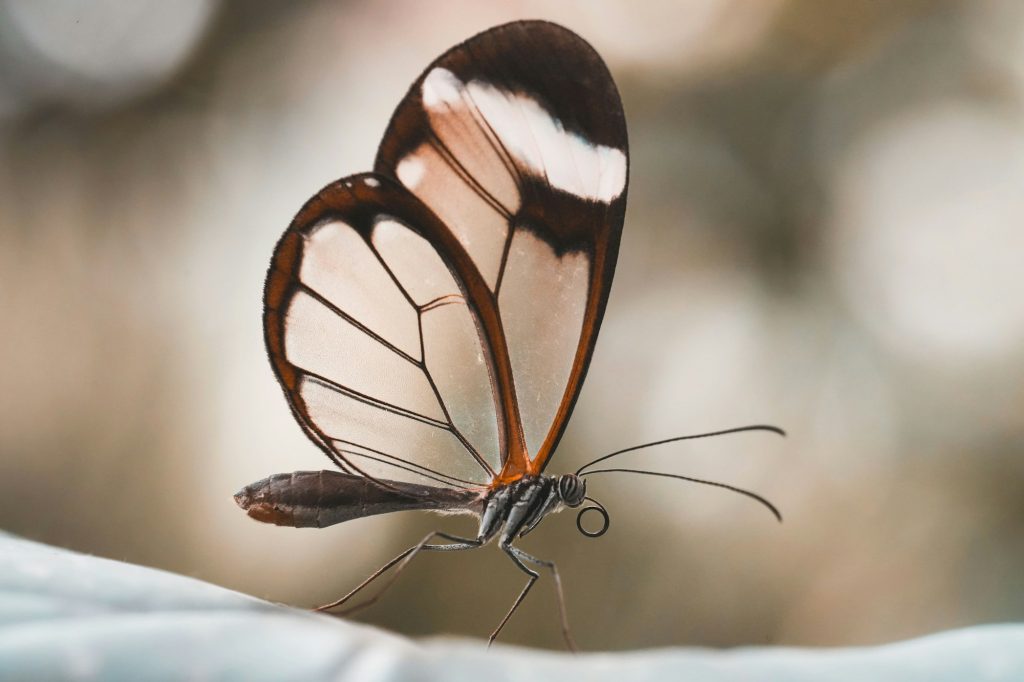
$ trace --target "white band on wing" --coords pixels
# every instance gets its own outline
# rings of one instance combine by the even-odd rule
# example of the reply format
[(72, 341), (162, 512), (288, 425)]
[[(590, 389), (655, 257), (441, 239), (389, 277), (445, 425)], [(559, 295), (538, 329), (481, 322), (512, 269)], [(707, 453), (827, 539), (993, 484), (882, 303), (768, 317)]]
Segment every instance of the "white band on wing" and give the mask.
[(546, 178), (550, 186), (587, 200), (610, 203), (620, 196), (626, 186), (626, 154), (620, 149), (593, 143), (577, 133), (566, 130), (561, 121), (545, 109), (538, 101), (526, 94), (510, 92), (483, 81), (475, 80), (465, 84), (449, 70), (440, 67), (432, 69), (422, 82), (422, 102), (429, 111), (475, 107), (507, 150), (522, 167), (533, 175)]

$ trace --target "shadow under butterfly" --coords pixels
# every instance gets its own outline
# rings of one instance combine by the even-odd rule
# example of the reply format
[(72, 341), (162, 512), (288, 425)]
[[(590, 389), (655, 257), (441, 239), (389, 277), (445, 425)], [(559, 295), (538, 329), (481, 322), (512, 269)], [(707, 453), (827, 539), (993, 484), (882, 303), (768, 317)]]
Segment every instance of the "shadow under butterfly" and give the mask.
[[(293, 527), (323, 527), (357, 518), (405, 509), (474, 514), (481, 520), (476, 538), (433, 532), (390, 561), (344, 597), (320, 609), (339, 607), (392, 568), (389, 584), (419, 551), (457, 551), (481, 547), (494, 539), (529, 580), (488, 640), (493, 642), (545, 568), (554, 578), (563, 635), (570, 650), (576, 648), (569, 628), (558, 570), (553, 562), (531, 556), (513, 544), (548, 515), (590, 501), (577, 515), (578, 530), (591, 538), (605, 534), (611, 521), (605, 508), (587, 495), (586, 476), (618, 472), (662, 476), (724, 487), (754, 498), (781, 520), (779, 513), (765, 498), (733, 486), (667, 473), (591, 466), (637, 449), (692, 438), (754, 430), (784, 433), (776, 427), (759, 425), (653, 442), (605, 455), (570, 473), (557, 476), (543, 473), (565, 428), (589, 364), (612, 281), (624, 218), (628, 173), (627, 134), (620, 98), (607, 67), (589, 44), (566, 28), (542, 21), (521, 21), (490, 29), (449, 50), (426, 68), (400, 103), (383, 137), (373, 172), (350, 176), (327, 186), (304, 205), (276, 246), (265, 284), (264, 331), (269, 357), (292, 411), (305, 433), (341, 470), (278, 474), (245, 487), (234, 498), (256, 520)], [(581, 519), (588, 510), (600, 514), (601, 527), (587, 531)], [(379, 594), (347, 611), (372, 604)]]

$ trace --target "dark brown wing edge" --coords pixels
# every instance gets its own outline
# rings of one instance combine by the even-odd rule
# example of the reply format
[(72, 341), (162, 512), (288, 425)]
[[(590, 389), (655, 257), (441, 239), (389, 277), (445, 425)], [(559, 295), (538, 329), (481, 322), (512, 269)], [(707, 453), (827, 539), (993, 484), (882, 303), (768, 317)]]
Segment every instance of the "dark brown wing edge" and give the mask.
[[(511, 224), (528, 228), (551, 245), (555, 252), (583, 251), (590, 255), (592, 268), (583, 328), (567, 386), (548, 435), (534, 460), (524, 462), (515, 450), (516, 440), (506, 441), (510, 450), (497, 480), (503, 482), (543, 471), (563, 434), (585, 378), (606, 306), (615, 269), (625, 212), (628, 187), (628, 141), (622, 101), (607, 66), (593, 47), (578, 35), (561, 26), (545, 21), (516, 21), (487, 30), (454, 47), (430, 64), (413, 84), (394, 113), (379, 148), (374, 170), (395, 179), (397, 163), (421, 143), (425, 132), (430, 130), (422, 104), (421, 85), (428, 72), (438, 66), (448, 69), (464, 81), (480, 78), (509, 90), (526, 92), (536, 98), (569, 129), (594, 143), (621, 149), (627, 156), (626, 187), (612, 203), (588, 201), (553, 188), (539, 178), (519, 177), (522, 205)], [(514, 386), (506, 352), (497, 356), (498, 386), (502, 394), (498, 412), (516, 404)], [(480, 277), (480, 286), (468, 289), (472, 306), (478, 309), (496, 309), (496, 299)], [(484, 330), (489, 348), (506, 348), (499, 324)], [(516, 429), (514, 424), (499, 424), (499, 432)], [(507, 421), (518, 421), (518, 409)]]
[(384, 481), (388, 484), (386, 488), (365, 477), (332, 471), (301, 471), (288, 474), (276, 474), (246, 486), (234, 496), (237, 504), (256, 520), (281, 526), (321, 528), (357, 518), (396, 511), (425, 510), (448, 512), (462, 511), (479, 513), (483, 499), (482, 492), (441, 488), (397, 481)]

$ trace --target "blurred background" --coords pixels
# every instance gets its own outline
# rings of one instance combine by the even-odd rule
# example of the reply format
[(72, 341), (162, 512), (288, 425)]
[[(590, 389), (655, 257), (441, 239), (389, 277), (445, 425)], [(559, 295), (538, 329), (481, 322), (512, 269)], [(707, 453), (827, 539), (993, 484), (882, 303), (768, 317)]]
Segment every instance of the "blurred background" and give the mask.
[[(328, 466), (294, 423), (264, 355), (260, 315), (263, 278), (274, 243), (300, 205), (326, 182), (371, 167), (381, 133), (408, 84), (442, 50), (483, 29), (516, 18), (550, 18), (585, 36), (607, 60), (622, 92), (631, 138), (631, 196), (616, 279), (589, 378), (550, 472), (566, 472), (603, 453), (649, 440), (751, 423), (779, 423), (791, 437), (749, 434), (683, 444), (635, 455), (629, 463), (724, 481), (762, 492), (783, 510), (783, 526), (749, 500), (720, 490), (647, 477), (594, 477), (589, 490), (612, 512), (612, 530), (598, 541), (580, 537), (569, 513), (551, 518), (522, 544), (529, 552), (559, 561), (577, 639), (588, 650), (684, 644), (848, 645), (882, 642), (970, 624), (1024, 619), (1024, 4), (1013, 0), (692, 0), (685, 2), (336, 2), (0, 0), (0, 528), (48, 543), (179, 572), (276, 601), (308, 607), (334, 599), (431, 528), (473, 533), (473, 520), (408, 514), (370, 518), (319, 531), (271, 527), (249, 520), (231, 499), (237, 488), (272, 473)], [(523, 585), (522, 574), (490, 547), (474, 554), (422, 556), (364, 620), (408, 634), (488, 635)], [(506, 630), (506, 642), (560, 648), (553, 588), (545, 578)]]

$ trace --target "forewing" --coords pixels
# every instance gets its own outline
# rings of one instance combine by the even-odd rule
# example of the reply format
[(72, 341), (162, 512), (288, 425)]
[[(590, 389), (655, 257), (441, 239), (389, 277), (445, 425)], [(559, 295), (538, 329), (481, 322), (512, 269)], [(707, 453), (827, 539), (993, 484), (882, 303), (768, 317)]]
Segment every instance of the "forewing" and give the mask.
[(628, 168), (626, 129), (620, 99), (608, 70), (596, 52), (576, 34), (548, 22), (529, 21), (499, 26), (468, 40), (440, 57), (418, 78), (394, 114), (377, 156), (376, 171), (397, 179), (436, 214), (471, 260), (459, 273), (467, 282), (468, 305), (478, 313), (498, 402), (498, 434), (502, 468), (499, 482), (542, 471), (562, 434), (587, 369), (611, 285), (625, 208)]
[(404, 188), (385, 177), (363, 174), (339, 181), (323, 189), (303, 207), (277, 245), (266, 281), (264, 323), (267, 347), (274, 368), (294, 413), (308, 436), (345, 471), (380, 478), (462, 487), (487, 486), (501, 466), (489, 362), (480, 345), (477, 320), (466, 302), (465, 287), (453, 272), (452, 260), (467, 260), (457, 243), (443, 247), (450, 235), (434, 214)]

